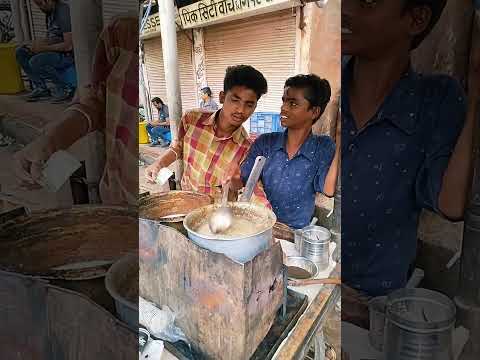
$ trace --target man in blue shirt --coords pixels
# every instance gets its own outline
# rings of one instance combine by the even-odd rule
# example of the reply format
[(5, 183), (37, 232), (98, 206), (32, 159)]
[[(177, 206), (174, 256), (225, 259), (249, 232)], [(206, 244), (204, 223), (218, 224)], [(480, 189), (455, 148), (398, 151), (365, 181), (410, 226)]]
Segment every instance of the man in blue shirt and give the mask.
[[(73, 47), (69, 5), (61, 0), (34, 0), (35, 3), (46, 16), (46, 21), (47, 35), (46, 39), (37, 39), (31, 44), (26, 44), (18, 48), (16, 52), (16, 57), (18, 62), (33, 84), (33, 91), (25, 97), (27, 101), (36, 101), (53, 98), (53, 102), (60, 103), (72, 98), (75, 90), (63, 77), (62, 73), (68, 68), (74, 65)], [(46, 80), (51, 81), (54, 86), (52, 94), (45, 83)]]
[(201, 95), (200, 108), (205, 110), (208, 111), (217, 111), (218, 109), (218, 105), (212, 97), (212, 92), (210, 88), (211, 87), (205, 87), (201, 89), (200, 94)]
[(287, 131), (265, 134), (261, 135), (252, 146), (246, 159), (241, 168), (241, 181), (240, 186), (246, 182), (257, 156), (261, 155), (267, 158), (261, 177), (261, 181), (268, 199), (279, 221), (286, 224), (295, 229), (303, 228), (310, 222), (315, 210), (315, 194), (321, 192), (328, 196), (333, 196), (338, 172), (339, 147), (327, 136), (318, 136), (312, 134), (312, 127), (318, 120), (323, 113), (330, 99), (331, 91), (328, 81), (315, 75), (298, 75), (287, 79), (284, 89), (283, 102), (281, 109), (281, 124)]
[(158, 120), (153, 120), (146, 125), (146, 129), (151, 141), (150, 145), (153, 146), (159, 145), (163, 147), (169, 146), (171, 140), (171, 136), (169, 114), (168, 106), (158, 97), (154, 97), (152, 100), (152, 103), (158, 112)]
[[(342, 281), (366, 299), (372, 296), (384, 295), (394, 290), (405, 286), (416, 255), (417, 230), (420, 211), (424, 208), (434, 211), (449, 219), (458, 220), (462, 218), (472, 177), (472, 134), (475, 127), (474, 116), (466, 116), (465, 94), (456, 79), (442, 75), (421, 75), (411, 68), (410, 51), (418, 46), (440, 17), (445, 1), (411, 0), (385, 1), (347, 0), (342, 3), (342, 52), (352, 56), (343, 69), (342, 86)], [(342, 316), (348, 321), (349, 310), (358, 309), (342, 296)], [(358, 319), (365, 324), (368, 313)]]

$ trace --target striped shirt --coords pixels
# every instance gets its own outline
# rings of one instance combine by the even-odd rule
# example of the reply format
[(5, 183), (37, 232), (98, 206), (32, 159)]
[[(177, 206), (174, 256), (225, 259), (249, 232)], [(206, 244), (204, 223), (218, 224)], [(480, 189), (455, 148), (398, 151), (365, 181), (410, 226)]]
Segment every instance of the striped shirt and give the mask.
[[(216, 112), (210, 112), (199, 110), (192, 110), (184, 113), (178, 132), (178, 138), (172, 145), (172, 149), (177, 153), (177, 157), (183, 159), (184, 171), (181, 183), (183, 190), (195, 191), (210, 195), (217, 200), (221, 198), (221, 182), (232, 163), (241, 164), (245, 159), (252, 143), (243, 125), (233, 132), (231, 136), (224, 138), (219, 138), (215, 135), (216, 121), (220, 110)], [(268, 202), (261, 186), (257, 186), (254, 193), (254, 201), (269, 206)]]

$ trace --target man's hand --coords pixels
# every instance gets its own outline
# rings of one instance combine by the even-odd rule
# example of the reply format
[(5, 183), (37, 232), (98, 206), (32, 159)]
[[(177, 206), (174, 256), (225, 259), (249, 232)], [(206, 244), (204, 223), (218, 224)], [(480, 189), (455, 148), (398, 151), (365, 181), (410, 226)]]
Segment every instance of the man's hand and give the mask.
[(369, 299), (365, 296), (361, 294), (357, 291), (351, 288), (344, 284), (343, 283), (341, 288), (342, 308), (342, 321), (349, 322), (365, 329), (369, 329), (369, 316), (368, 303)]
[(158, 160), (156, 161), (145, 169), (145, 176), (148, 182), (151, 183), (156, 183), (156, 179), (160, 170), (161, 170), (162, 166)]
[(47, 137), (44, 136), (31, 143), (23, 149), (14, 154), (13, 170), (20, 186), (29, 189), (40, 189), (43, 178), (43, 170), (44, 164), (54, 152), (53, 146)]
[(222, 185), (227, 184), (225, 183), (230, 182), (230, 190), (233, 191), (238, 192), (244, 185), (241, 179), (241, 170), (239, 164), (235, 162), (233, 162), (228, 168), (224, 177), (222, 180)]
[(41, 40), (36, 40), (31, 44), (30, 49), (33, 53), (40, 53), (46, 51), (46, 47), (48, 46), (48, 43), (46, 39), (39, 39)]
[(32, 41), (23, 41), (25, 42), (21, 42), (16, 45), (19, 47), (24, 47), (30, 49), (32, 45)]

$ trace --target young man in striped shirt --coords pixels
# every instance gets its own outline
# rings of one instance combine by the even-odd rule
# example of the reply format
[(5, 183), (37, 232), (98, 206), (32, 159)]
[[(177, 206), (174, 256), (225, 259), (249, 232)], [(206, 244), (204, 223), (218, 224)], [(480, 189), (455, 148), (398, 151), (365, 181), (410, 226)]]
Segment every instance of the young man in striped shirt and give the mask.
[[(208, 112), (197, 110), (188, 111), (183, 115), (177, 138), (168, 151), (145, 170), (146, 177), (149, 181), (154, 182), (161, 168), (167, 167), (178, 159), (183, 159), (184, 173), (181, 181), (182, 189), (204, 193), (218, 198), (221, 192), (220, 187), (222, 181), (231, 165), (243, 162), (251, 145), (247, 132), (242, 125), (254, 112), (258, 101), (267, 91), (267, 83), (264, 77), (259, 71), (248, 65), (240, 65), (227, 68), (224, 83), (224, 89), (220, 94), (220, 101), (224, 106), (216, 112)], [(257, 186), (255, 193), (258, 200), (264, 204), (268, 204), (264, 192)]]

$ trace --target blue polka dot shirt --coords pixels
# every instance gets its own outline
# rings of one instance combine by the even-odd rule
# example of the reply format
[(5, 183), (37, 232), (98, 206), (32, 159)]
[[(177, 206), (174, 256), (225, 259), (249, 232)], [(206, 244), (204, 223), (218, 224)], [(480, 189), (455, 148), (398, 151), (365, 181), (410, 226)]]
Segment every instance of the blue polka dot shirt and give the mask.
[(246, 159), (241, 168), (242, 179), (245, 183), (253, 167), (256, 157), (261, 155), (267, 158), (261, 177), (266, 195), (279, 221), (286, 224), (295, 229), (303, 228), (309, 224), (314, 213), (315, 207), (315, 196), (317, 192), (322, 192), (327, 174), (335, 152), (335, 144), (330, 137), (310, 134), (295, 156), (289, 160), (286, 148), (286, 141), (288, 134), (288, 129), (284, 132), (270, 133), (261, 135), (253, 144)]
[(407, 71), (373, 117), (362, 130), (357, 130), (350, 108), (348, 92), (353, 63), (349, 62), (344, 70), (342, 81), (342, 250), (342, 280), (350, 286), (372, 296), (384, 295), (407, 284), (409, 270), (416, 259), (417, 230), (420, 212), (423, 208), (438, 212), (438, 201), (444, 173), (465, 120), (466, 111), (464, 91), (452, 77), (442, 75), (422, 76), (411, 69)]

